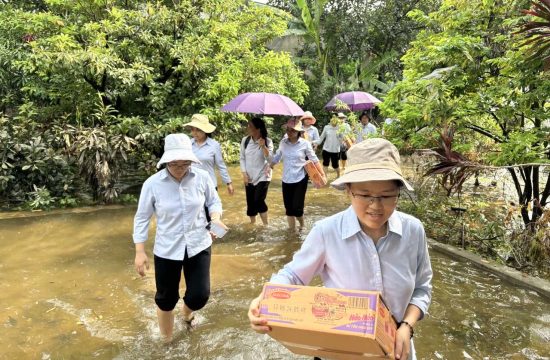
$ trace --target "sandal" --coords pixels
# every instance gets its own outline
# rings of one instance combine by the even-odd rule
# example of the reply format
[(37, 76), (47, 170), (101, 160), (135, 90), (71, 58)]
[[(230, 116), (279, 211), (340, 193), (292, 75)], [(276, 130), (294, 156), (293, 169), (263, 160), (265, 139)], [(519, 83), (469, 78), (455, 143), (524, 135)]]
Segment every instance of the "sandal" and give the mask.
[(184, 319), (185, 324), (188, 329), (193, 329), (194, 327), (193, 322), (195, 318), (194, 314), (189, 320)]

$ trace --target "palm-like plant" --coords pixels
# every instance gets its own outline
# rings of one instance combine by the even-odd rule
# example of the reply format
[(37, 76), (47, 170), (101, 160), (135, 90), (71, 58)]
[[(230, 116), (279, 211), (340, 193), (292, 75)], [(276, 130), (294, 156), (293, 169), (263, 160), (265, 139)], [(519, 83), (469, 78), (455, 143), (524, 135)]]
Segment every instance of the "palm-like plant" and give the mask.
[(531, 45), (532, 51), (530, 58), (540, 60), (543, 62), (545, 71), (550, 69), (550, 0), (533, 0), (531, 9), (521, 11), (525, 14), (536, 17), (537, 19), (529, 21), (522, 25), (522, 26), (518, 33), (523, 34), (527, 39), (524, 44), (524, 46)]

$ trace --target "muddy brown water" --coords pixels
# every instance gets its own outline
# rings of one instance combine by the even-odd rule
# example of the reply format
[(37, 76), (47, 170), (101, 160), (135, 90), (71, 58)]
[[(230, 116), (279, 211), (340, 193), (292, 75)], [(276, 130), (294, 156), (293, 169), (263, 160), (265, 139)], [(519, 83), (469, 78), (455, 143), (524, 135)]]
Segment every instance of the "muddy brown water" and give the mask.
[[(290, 259), (315, 221), (346, 208), (348, 200), (334, 189), (308, 190), (306, 202), (306, 231), (299, 233), (287, 231), (278, 172), (268, 194), (271, 222), (268, 227), (250, 225), (245, 214), (244, 190), (238, 183), (238, 168), (232, 166), (231, 173), (235, 180), (236, 194), (229, 198), (225, 188), (220, 188), (229, 233), (213, 245), (212, 276), (212, 296), (206, 307), (197, 314), (198, 327), (190, 332), (177, 321), (175, 340), (171, 345), (160, 344), (154, 304), (154, 275), (151, 269), (143, 280), (133, 270), (134, 247), (131, 238), (134, 206), (65, 211), (27, 216), (0, 215), (0, 359), (307, 359), (292, 354), (266, 335), (258, 335), (249, 329), (246, 314), (249, 301), (258, 294), (264, 282)], [(550, 359), (550, 304), (534, 292), (515, 287), (492, 275), (432, 251), (431, 256), (434, 270), (433, 299), (429, 317), (417, 326), (415, 337), (418, 359)], [(149, 256), (153, 241), (148, 241)]]

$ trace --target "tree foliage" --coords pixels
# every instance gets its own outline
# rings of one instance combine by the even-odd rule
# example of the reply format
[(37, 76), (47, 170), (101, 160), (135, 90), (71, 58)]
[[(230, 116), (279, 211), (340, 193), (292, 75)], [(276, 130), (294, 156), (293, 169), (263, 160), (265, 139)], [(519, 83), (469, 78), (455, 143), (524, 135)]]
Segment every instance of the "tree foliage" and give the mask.
[(407, 16), (410, 11), (417, 10), (429, 12), (436, 9), (440, 0), (407, 0), (403, 1), (389, 0), (380, 1), (376, 0), (302, 0), (298, 1), (288, 0), (269, 0), (270, 4), (290, 12), (293, 16), (288, 33), (292, 35), (303, 35), (305, 40), (297, 60), (301, 67), (309, 74), (308, 83), (311, 89), (315, 89), (306, 100), (307, 108), (318, 112), (329, 99), (337, 93), (349, 90), (364, 90), (380, 96), (387, 92), (396, 80), (400, 80), (402, 69), (400, 59), (417, 33), (423, 27)]
[[(455, 149), (468, 159), (487, 165), (507, 166), (517, 192), (521, 217), (525, 225), (533, 232), (545, 231), (539, 221), (549, 201), (550, 191), (550, 176), (537, 164), (550, 163), (550, 129), (548, 121), (548, 96), (550, 88), (550, 78), (527, 60), (527, 49), (520, 46), (521, 40), (513, 34), (524, 19), (520, 11), (529, 5), (528, 1), (518, 0), (509, 1), (489, 0), (474, 2), (459, 0), (445, 0), (438, 11), (428, 14), (417, 11), (413, 15), (417, 22), (426, 27), (417, 37), (404, 57), (404, 79), (391, 90), (382, 106), (386, 115), (399, 120), (394, 128), (394, 139), (413, 148), (438, 148), (442, 129), (452, 129), (455, 139), (460, 139), (461, 143), (454, 142)], [(530, 164), (524, 166), (510, 167), (519, 164)]]
[[(238, 144), (240, 125), (232, 115), (218, 112), (221, 106), (239, 93), (250, 91), (269, 91), (285, 94), (301, 104), (308, 90), (300, 71), (293, 63), (289, 54), (270, 51), (266, 45), (285, 31), (288, 17), (285, 13), (239, 0), (161, 1), (157, 2), (109, 0), (73, 1), (68, 0), (45, 0), (30, 3), (11, 1), (0, 7), (0, 110), (10, 123), (16, 117), (22, 125), (33, 129), (38, 137), (57, 126), (62, 143), (42, 139), (41, 143), (55, 152), (63, 154), (75, 173), (84, 174), (97, 197), (111, 200), (117, 193), (113, 187), (127, 159), (148, 167), (162, 148), (161, 139), (170, 132), (183, 130), (181, 126), (193, 113), (200, 112), (210, 115), (220, 134), (218, 138), (229, 151)], [(2, 161), (14, 174), (24, 171), (13, 159), (4, 157)], [(34, 181), (21, 183), (24, 190), (32, 192)], [(16, 137), (14, 141), (23, 143), (29, 139)]]

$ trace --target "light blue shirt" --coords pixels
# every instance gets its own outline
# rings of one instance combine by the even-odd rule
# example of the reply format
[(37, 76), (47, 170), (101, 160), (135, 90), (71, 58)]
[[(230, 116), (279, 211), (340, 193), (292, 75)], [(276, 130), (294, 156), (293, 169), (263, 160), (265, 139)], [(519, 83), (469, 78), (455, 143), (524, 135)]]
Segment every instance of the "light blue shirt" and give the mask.
[(340, 147), (342, 139), (338, 132), (338, 126), (333, 126), (329, 124), (324, 127), (319, 139), (313, 142), (314, 144), (318, 145), (324, 142), (322, 150), (333, 153), (340, 153)]
[(221, 146), (217, 141), (211, 138), (207, 137), (206, 141), (199, 146), (194, 138), (192, 140), (192, 151), (202, 164), (194, 164), (193, 166), (207, 171), (216, 187), (217, 187), (217, 178), (215, 172), (215, 166), (217, 166), (224, 184), (228, 184), (232, 182), (225, 163), (222, 156)]
[(370, 135), (375, 135), (377, 134), (377, 130), (375, 126), (371, 123), (370, 122), (366, 125), (360, 124), (356, 133), (356, 143), (358, 143), (364, 140)]
[(266, 143), (268, 150), (268, 156), (264, 156), (264, 151), (251, 136), (245, 150), (245, 142), (248, 137), (244, 137), (241, 142), (240, 155), (240, 166), (241, 172), (246, 172), (251, 184), (256, 185), (262, 181), (271, 181), (272, 173), (269, 161), (273, 155), (273, 141), (268, 137)]
[(276, 153), (273, 157), (272, 164), (275, 164), (283, 160), (283, 168), (282, 181), (285, 183), (296, 183), (302, 180), (306, 176), (306, 172), (304, 168), (306, 161), (306, 157), (315, 163), (319, 162), (319, 160), (312, 148), (311, 143), (300, 137), (296, 143), (292, 144), (288, 138), (283, 138), (280, 143)]
[(313, 144), (316, 144), (314, 143), (320, 139), (318, 138), (320, 138), (318, 129), (312, 125), (310, 125), (307, 129), (304, 125), (305, 134), (307, 134), (307, 140)]
[(360, 290), (374, 290), (382, 292), (385, 302), (398, 321), (402, 320), (408, 304), (415, 304), (425, 315), (430, 304), (432, 287), (431, 283), (432, 271), (423, 225), (419, 220), (410, 215), (395, 210), (388, 221), (388, 233), (375, 244), (369, 236), (363, 232), (352, 206), (348, 209), (317, 222), (306, 238), (300, 250), (295, 253), (292, 261), (271, 278), (270, 282), (284, 284), (307, 285), (316, 275), (320, 275), (324, 285), (330, 288), (340, 288)]
[(157, 219), (154, 249), (154, 254), (163, 258), (175, 260), (183, 260), (187, 248), (188, 258), (211, 246), (212, 242), (209, 232), (206, 228), (207, 222), (204, 208), (205, 203), (210, 213), (222, 213), (222, 204), (208, 173), (200, 169), (194, 169), (194, 163), (180, 183), (170, 175), (166, 168), (151, 176), (144, 182), (141, 192), (137, 211), (134, 218), (134, 228), (133, 239), (134, 243), (142, 243), (147, 240), (150, 221), (153, 213)]

